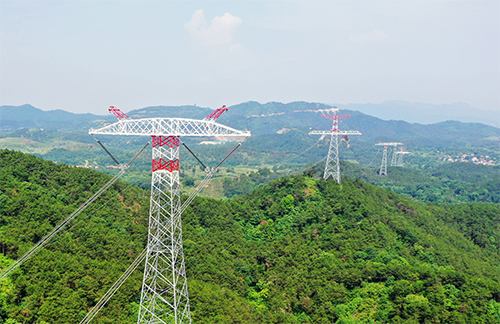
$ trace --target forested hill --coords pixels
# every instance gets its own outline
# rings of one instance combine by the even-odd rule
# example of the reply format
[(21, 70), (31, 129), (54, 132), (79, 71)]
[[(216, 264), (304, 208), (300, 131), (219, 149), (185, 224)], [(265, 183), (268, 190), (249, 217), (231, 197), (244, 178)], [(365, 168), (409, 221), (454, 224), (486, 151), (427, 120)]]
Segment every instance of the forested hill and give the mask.
[[(196, 198), (183, 216), (184, 247), (193, 320), (198, 323), (499, 323), (500, 317), (500, 205), (491, 203), (472, 203), (453, 205), (424, 204), (358, 180), (345, 180), (341, 188), (337, 183), (299, 175), (274, 181), (249, 194), (226, 200)], [(0, 284), (0, 320), (4, 323), (78, 323), (146, 245), (148, 192), (119, 182), (51, 244)], [(0, 267), (4, 268), (73, 211), (110, 177), (91, 170), (73, 168), (4, 149), (0, 154), (0, 243), (3, 255), (0, 259)], [(92, 323), (132, 323), (137, 314), (141, 276), (140, 267)]]

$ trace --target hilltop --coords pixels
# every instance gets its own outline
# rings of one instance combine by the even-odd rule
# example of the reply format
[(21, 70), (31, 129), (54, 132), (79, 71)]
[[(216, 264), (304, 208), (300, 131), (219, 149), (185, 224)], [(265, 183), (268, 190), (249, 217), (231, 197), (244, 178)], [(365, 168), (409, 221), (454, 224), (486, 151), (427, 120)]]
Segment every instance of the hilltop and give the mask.
[[(405, 323), (411, 322), (492, 323), (500, 321), (500, 232), (500, 205), (491, 203), (441, 204), (424, 204), (358, 180), (346, 179), (341, 188), (336, 182), (319, 180), (303, 174), (273, 181), (248, 194), (225, 200), (197, 197), (183, 216), (184, 251), (194, 321), (201, 323), (340, 323), (360, 322)], [(25, 323), (74, 323), (79, 321), (142, 249), (146, 242), (148, 205), (148, 193), (120, 181), (88, 211), (51, 244), (2, 283), (0, 319)], [(0, 261), (2, 268), (21, 254), (104, 183), (110, 177), (96, 171), (69, 167), (17, 152), (2, 150), (0, 154), (0, 242), (4, 256)], [(138, 270), (97, 317), (95, 323), (133, 322), (136, 315), (141, 275)]]
[(46, 111), (36, 108), (28, 104), (18, 106), (0, 106), (0, 131), (14, 131), (20, 129), (40, 128), (45, 129), (79, 129), (87, 127), (97, 120), (105, 120), (110, 121), (109, 115), (106, 118), (88, 113), (84, 114), (76, 114), (62, 110), (56, 110)]

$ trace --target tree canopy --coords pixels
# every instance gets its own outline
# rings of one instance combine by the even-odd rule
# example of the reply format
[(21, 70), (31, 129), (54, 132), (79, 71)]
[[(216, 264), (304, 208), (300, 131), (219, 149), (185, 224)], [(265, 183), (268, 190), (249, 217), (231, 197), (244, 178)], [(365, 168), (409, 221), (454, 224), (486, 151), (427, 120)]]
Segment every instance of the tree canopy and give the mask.
[[(500, 205), (493, 203), (427, 204), (355, 179), (346, 179), (340, 187), (335, 181), (318, 180), (304, 174), (275, 180), (249, 193), (224, 200), (197, 197), (183, 215), (184, 249), (192, 314), (194, 323), (498, 323), (500, 319)], [(48, 246), (0, 283), (0, 323), (74, 323), (81, 320), (146, 245), (149, 192), (119, 181)], [(70, 167), (4, 149), (0, 154), (0, 266), (2, 270), (53, 228), (106, 182), (110, 177), (95, 171)], [(142, 275), (140, 267), (93, 321), (97, 323), (128, 323), (136, 320)]]

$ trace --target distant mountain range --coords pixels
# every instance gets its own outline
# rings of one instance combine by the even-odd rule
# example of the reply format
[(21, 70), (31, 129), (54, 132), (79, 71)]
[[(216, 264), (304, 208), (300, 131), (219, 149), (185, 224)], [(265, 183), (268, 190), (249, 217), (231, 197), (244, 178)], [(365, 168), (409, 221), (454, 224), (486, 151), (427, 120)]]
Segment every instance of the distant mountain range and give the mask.
[(413, 123), (430, 124), (451, 120), (465, 122), (474, 122), (483, 123), (491, 126), (500, 127), (500, 112), (479, 110), (465, 103), (460, 102), (449, 104), (436, 105), (421, 103), (412, 103), (401, 101), (387, 101), (380, 104), (349, 104), (343, 107), (350, 110), (355, 110), (386, 120), (402, 120)]
[(86, 127), (93, 122), (104, 119), (110, 121), (114, 119), (109, 116), (100, 116), (88, 113), (84, 114), (77, 114), (61, 110), (54, 110), (46, 111), (36, 108), (28, 104), (18, 106), (0, 106), (0, 131), (10, 131), (25, 128), (67, 129), (70, 129)]
[[(453, 149), (454, 153), (481, 154), (500, 157), (500, 128), (479, 123), (452, 121), (447, 121), (431, 124), (410, 123), (402, 120), (384, 120), (356, 110), (342, 109), (339, 114), (352, 114), (350, 118), (340, 120), (340, 128), (344, 130), (359, 130), (363, 135), (356, 138), (356, 160), (361, 163), (367, 163), (371, 158), (370, 152), (375, 150), (374, 143), (391, 141), (404, 142), (409, 150), (414, 152), (419, 150), (423, 153), (449, 151)], [(269, 160), (265, 157), (271, 152), (279, 152), (284, 155), (288, 152), (298, 152), (314, 144), (318, 139), (307, 134), (312, 130), (329, 130), (332, 126), (332, 120), (320, 116), (326, 113), (331, 113), (332, 106), (322, 104), (303, 102), (282, 103), (272, 102), (262, 104), (251, 101), (229, 107), (229, 111), (223, 114), (218, 121), (234, 128), (251, 130), (252, 134), (245, 146), (262, 155), (262, 159), (255, 158), (255, 163)], [(0, 148), (15, 148), (15, 142), (6, 138), (17, 138), (30, 139), (43, 142), (43, 136), (50, 136), (54, 139), (61, 137), (58, 133), (78, 132), (79, 137), (71, 135), (72, 140), (84, 143), (90, 141), (87, 131), (91, 128), (96, 128), (117, 121), (113, 115), (76, 114), (60, 110), (43, 111), (30, 105), (17, 106), (0, 106), (0, 138)], [(132, 118), (175, 117), (202, 119), (210, 113), (212, 109), (194, 106), (177, 106), (173, 107), (155, 106), (125, 112)], [(30, 129), (43, 129), (57, 132), (46, 135), (42, 132), (35, 135), (26, 131)], [(321, 150), (312, 150), (318, 154), (326, 154)], [(396, 102), (385, 111), (396, 108)], [(360, 108), (355, 105), (349, 105), (351, 109)], [(304, 157), (310, 161), (318, 157)], [(410, 109), (409, 103), (405, 109)], [(370, 109), (376, 109), (376, 104)]]
[[(465, 103), (458, 103), (437, 105), (421, 103), (413, 103), (402, 101), (387, 101), (380, 104), (365, 104), (353, 103), (346, 105), (329, 105), (316, 103), (294, 102), (286, 104), (278, 102), (270, 102), (263, 104), (254, 101), (250, 101), (229, 107), (231, 116), (235, 110), (239, 115), (248, 118), (271, 117), (293, 112), (302, 112), (325, 111), (333, 107), (338, 107), (343, 110), (358, 111), (368, 115), (389, 121), (404, 121), (409, 123), (432, 124), (447, 121), (458, 121), (466, 123), (479, 123), (500, 128), (500, 112), (479, 110)], [(62, 110), (55, 110), (45, 111), (27, 104), (19, 106), (0, 106), (0, 129), (15, 129), (23, 127), (73, 127), (97, 121), (113, 121), (113, 115), (76, 114)], [(194, 106), (157, 106), (137, 109), (125, 113), (138, 118), (153, 117), (179, 117), (202, 118), (214, 109)], [(64, 121), (64, 125), (59, 124)]]

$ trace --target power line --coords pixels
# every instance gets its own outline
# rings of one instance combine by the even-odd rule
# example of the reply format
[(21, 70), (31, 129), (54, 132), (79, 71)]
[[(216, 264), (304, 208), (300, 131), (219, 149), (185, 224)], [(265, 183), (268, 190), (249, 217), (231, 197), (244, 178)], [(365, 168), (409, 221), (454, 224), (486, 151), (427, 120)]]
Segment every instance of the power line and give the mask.
[(49, 233), (17, 260), (13, 263), (6, 269), (0, 273), (0, 281), (7, 276), (21, 265), (28, 260), (34, 255), (43, 247), (51, 241), (53, 237), (57, 234), (68, 224), (74, 219), (81, 213), (93, 202), (118, 180), (127, 170), (129, 166), (135, 159), (149, 144), (148, 142), (141, 150), (128, 164), (124, 165), (120, 165), (121, 169), (119, 173), (112, 178), (91, 197), (78, 208), (73, 213), (60, 223)]
[(91, 321), (104, 306), (119, 289), (130, 276), (137, 267), (143, 262), (145, 258), (147, 253), (147, 249), (144, 249), (141, 253), (127, 269), (116, 281), (94, 307), (89, 311), (85, 317), (79, 324), (87, 324), (91, 322)]
[[(120, 194), (122, 194), (131, 189), (132, 189), (136, 182), (137, 183), (139, 182), (137, 181), (133, 182), (135, 183), (129, 184), (125, 182), (127, 184), (127, 188), (123, 189), (125, 190), (118, 189), (118, 192), (112, 196), (106, 201), (103, 203), (101, 203), (97, 209), (89, 211), (86, 216), (90, 216), (93, 215), (106, 206), (109, 202)], [(67, 229), (67, 233), (73, 229), (77, 226), (82, 222), (84, 221), (84, 219), (80, 217), (78, 221), (74, 222), (73, 223), (70, 228)], [(58, 241), (59, 237), (54, 238), (48, 245), (52, 245)], [(140, 177), (144, 177), (142, 174)]]
[(16, 261), (10, 265), (7, 269), (0, 273), (0, 281), (7, 276), (34, 255), (54, 237), (58, 233), (69, 223), (74, 219), (81, 213), (93, 202), (105, 191), (112, 185), (127, 171), (124, 167), (117, 175), (110, 180), (90, 198), (69, 216), (58, 225), (48, 234), (43, 238)]

